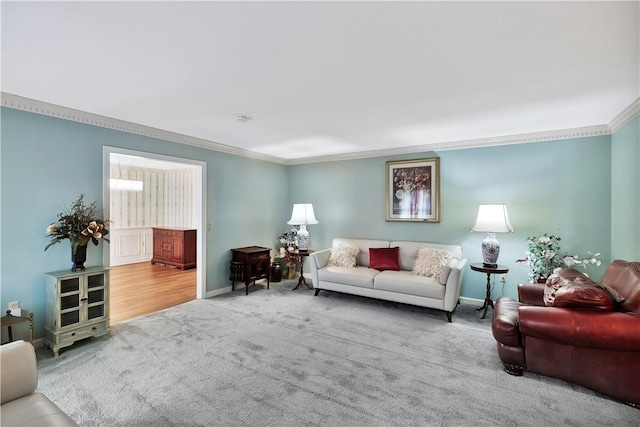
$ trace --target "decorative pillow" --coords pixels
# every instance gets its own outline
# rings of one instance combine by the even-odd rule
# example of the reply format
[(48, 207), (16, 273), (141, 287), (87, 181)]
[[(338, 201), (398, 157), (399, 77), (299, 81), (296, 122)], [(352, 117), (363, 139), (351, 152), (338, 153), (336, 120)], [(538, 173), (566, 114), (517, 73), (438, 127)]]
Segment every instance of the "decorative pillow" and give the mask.
[(426, 247), (419, 250), (413, 270), (413, 273), (419, 275), (436, 278), (440, 280), (442, 272), (445, 266), (447, 266), (451, 256), (448, 251), (442, 249), (430, 248)]
[(369, 248), (370, 264), (370, 268), (382, 271), (387, 270), (393, 270), (400, 271), (398, 258), (399, 252), (399, 247), (394, 247), (392, 248)]
[(333, 249), (332, 249), (328, 265), (333, 266), (349, 268), (355, 268), (356, 264), (357, 256), (359, 253), (359, 248), (354, 246), (343, 246)]
[(546, 306), (582, 309), (612, 311), (614, 308), (614, 303), (607, 292), (586, 276), (577, 276), (570, 279), (564, 278), (555, 274), (550, 276), (545, 287), (544, 298), (544, 302)]

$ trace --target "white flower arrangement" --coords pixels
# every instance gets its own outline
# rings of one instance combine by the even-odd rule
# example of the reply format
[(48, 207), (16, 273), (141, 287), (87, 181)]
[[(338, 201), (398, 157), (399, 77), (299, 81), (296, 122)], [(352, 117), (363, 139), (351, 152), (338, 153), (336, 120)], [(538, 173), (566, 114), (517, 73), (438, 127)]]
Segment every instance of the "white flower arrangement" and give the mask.
[(588, 257), (580, 257), (577, 255), (560, 255), (560, 243), (561, 239), (559, 235), (544, 233), (544, 234), (527, 238), (528, 250), (525, 254), (525, 258), (516, 261), (529, 267), (529, 279), (531, 282), (544, 281), (553, 273), (562, 268), (575, 268), (580, 267), (584, 269), (591, 265), (600, 266), (602, 263), (598, 257), (601, 253), (595, 253), (587, 252)]

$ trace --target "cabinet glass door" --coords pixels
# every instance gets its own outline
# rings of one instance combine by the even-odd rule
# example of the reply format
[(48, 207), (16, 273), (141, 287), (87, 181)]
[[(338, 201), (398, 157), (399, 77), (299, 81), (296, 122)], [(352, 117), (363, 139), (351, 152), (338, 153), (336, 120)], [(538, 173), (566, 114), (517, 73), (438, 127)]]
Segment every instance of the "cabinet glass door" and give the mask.
[(62, 327), (73, 325), (80, 322), (80, 301), (81, 281), (80, 277), (73, 277), (71, 278), (60, 280), (60, 315), (59, 320), (61, 328)]
[(87, 275), (87, 319), (90, 320), (96, 319), (105, 316), (105, 302), (106, 298), (105, 289), (105, 276), (104, 272), (99, 274), (91, 275)]

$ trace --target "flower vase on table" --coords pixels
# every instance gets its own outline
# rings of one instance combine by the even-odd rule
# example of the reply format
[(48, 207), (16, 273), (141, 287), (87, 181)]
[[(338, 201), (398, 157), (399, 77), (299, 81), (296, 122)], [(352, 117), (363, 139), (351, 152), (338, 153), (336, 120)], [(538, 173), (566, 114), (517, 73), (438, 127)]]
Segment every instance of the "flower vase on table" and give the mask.
[(72, 242), (71, 247), (71, 260), (72, 262), (71, 271), (79, 270), (84, 271), (85, 269), (84, 263), (86, 262), (87, 250), (87, 244), (82, 245), (76, 242)]
[(47, 235), (51, 240), (45, 247), (45, 251), (52, 246), (64, 240), (69, 239), (71, 246), (71, 260), (72, 262), (71, 271), (81, 270), (85, 270), (84, 262), (86, 262), (87, 248), (88, 243), (91, 242), (97, 247), (99, 240), (103, 240), (108, 243), (109, 239), (105, 237), (109, 232), (106, 227), (109, 220), (99, 219), (97, 213), (97, 202), (92, 202), (89, 206), (85, 205), (84, 198), (84, 194), (81, 194), (77, 200), (66, 211), (58, 213), (57, 218), (57, 222), (51, 223), (47, 229)]

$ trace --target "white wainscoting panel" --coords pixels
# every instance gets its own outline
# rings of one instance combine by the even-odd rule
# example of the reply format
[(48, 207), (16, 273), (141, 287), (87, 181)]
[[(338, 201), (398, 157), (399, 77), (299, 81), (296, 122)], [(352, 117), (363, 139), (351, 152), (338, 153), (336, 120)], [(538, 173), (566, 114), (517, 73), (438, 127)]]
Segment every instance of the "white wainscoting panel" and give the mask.
[(153, 241), (152, 228), (148, 227), (141, 227), (137, 228), (113, 229), (110, 231), (111, 251), (110, 249), (111, 256), (110, 265), (112, 266), (143, 262), (150, 262), (153, 254)]

